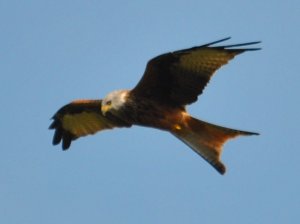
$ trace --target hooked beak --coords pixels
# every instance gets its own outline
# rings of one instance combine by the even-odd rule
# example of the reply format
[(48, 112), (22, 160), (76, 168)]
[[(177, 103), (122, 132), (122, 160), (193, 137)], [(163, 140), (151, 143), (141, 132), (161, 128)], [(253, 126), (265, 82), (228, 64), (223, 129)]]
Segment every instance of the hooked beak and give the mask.
[(104, 116), (110, 109), (110, 105), (102, 105), (101, 108), (101, 110)]

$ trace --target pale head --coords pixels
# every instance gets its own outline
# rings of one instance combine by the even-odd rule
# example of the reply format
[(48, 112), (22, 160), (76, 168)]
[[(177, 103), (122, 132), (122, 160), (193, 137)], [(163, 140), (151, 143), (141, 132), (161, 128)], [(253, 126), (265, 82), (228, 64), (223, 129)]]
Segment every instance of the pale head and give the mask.
[(104, 113), (110, 112), (114, 114), (117, 113), (124, 104), (125, 103), (128, 96), (129, 91), (127, 90), (117, 90), (108, 94), (102, 101), (101, 110), (104, 115), (106, 114)]

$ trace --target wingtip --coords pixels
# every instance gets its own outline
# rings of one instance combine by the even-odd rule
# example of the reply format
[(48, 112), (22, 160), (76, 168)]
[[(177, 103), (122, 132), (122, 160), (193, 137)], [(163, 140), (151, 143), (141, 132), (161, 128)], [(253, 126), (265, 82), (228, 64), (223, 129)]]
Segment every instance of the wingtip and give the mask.
[(69, 149), (71, 144), (71, 142), (69, 143), (65, 143), (67, 142), (63, 141), (62, 148), (63, 151), (65, 151)]
[(231, 39), (230, 35), (229, 37), (223, 38), (216, 41), (215, 41), (202, 45), (202, 47), (207, 47), (218, 43), (226, 41), (230, 39)]
[(242, 43), (238, 44), (234, 44), (222, 46), (223, 48), (227, 49), (231, 48), (229, 49), (236, 50), (240, 50), (244, 52), (245, 51), (252, 51), (261, 50), (261, 48), (260, 47), (246, 48), (239, 48), (237, 47), (242, 47), (246, 46), (255, 45), (261, 43), (261, 41), (253, 41), (251, 42)]
[[(219, 46), (214, 46), (215, 49), (216, 48), (221, 48), (230, 50), (229, 49), (229, 48), (236, 51), (240, 51), (240, 53), (247, 51), (254, 51), (263, 49), (259, 47), (249, 48), (237, 48), (240, 47), (254, 45), (261, 43), (263, 41), (254, 41), (250, 42), (242, 43), (238, 44), (234, 44)], [(214, 45), (228, 40), (232, 38), (230, 36), (225, 38), (202, 45), (201, 47), (213, 47), (212, 45)]]
[(255, 51), (263, 49), (261, 48), (246, 48), (241, 50), (245, 51)]
[(55, 129), (55, 122), (53, 121), (48, 128), (50, 130)]

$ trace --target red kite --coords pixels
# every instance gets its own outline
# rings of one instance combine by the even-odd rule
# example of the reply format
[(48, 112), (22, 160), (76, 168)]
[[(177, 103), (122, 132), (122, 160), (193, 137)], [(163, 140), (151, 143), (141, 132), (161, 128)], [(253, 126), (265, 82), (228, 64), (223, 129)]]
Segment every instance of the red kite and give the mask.
[(182, 141), (201, 156), (217, 170), (221, 174), (225, 174), (225, 167), (220, 159), (223, 145), (226, 141), (240, 135), (257, 135), (257, 133), (231, 129), (204, 122), (193, 117), (186, 111), (186, 106), (195, 102), (217, 69), (226, 64), (235, 56), (246, 51), (252, 51), (261, 49), (259, 48), (243, 48), (246, 46), (257, 44), (261, 42), (252, 42), (232, 45), (218, 46), (212, 46), (230, 38), (220, 40), (196, 47), (163, 54), (152, 59), (148, 63), (144, 75), (137, 85), (131, 90), (120, 90), (111, 92), (103, 100), (76, 100), (62, 107), (53, 117), (53, 122), (49, 128), (55, 130), (53, 141), (54, 146), (58, 144), (62, 141), (62, 146), (63, 150), (68, 149), (73, 141), (80, 137), (95, 133), (102, 130), (118, 127), (130, 127), (134, 125), (156, 128), (170, 133)]

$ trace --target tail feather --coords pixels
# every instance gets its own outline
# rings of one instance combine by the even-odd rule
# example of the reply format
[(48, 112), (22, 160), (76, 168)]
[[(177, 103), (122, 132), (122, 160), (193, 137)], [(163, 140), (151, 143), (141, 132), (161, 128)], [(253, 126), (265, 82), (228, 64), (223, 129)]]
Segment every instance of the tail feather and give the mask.
[(217, 170), (220, 174), (224, 174), (226, 172), (226, 168), (220, 159), (222, 151), (222, 148), (225, 142), (230, 139), (242, 135), (246, 136), (249, 135), (258, 135), (258, 133), (236, 130), (223, 127), (208, 123), (194, 118), (188, 115), (185, 119), (186, 124), (185, 126), (175, 130), (171, 132), (174, 135), (186, 144), (201, 156)]

